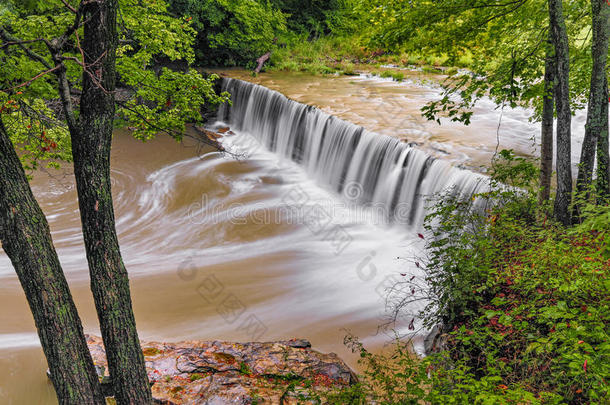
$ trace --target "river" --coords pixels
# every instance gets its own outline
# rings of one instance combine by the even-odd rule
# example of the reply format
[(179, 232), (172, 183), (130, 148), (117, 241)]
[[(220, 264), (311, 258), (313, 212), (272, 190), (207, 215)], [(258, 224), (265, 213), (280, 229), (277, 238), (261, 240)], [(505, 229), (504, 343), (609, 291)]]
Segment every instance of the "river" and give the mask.
[[(231, 127), (223, 142), (233, 156), (200, 148), (189, 138), (180, 144), (164, 135), (145, 143), (133, 139), (126, 131), (117, 131), (113, 140), (112, 159), (113, 192), (121, 250), (131, 277), (132, 293), (140, 338), (147, 340), (275, 340), (301, 337), (309, 339), (317, 350), (334, 351), (355, 366), (355, 358), (341, 342), (348, 331), (360, 337), (366, 345), (377, 349), (390, 340), (393, 328), (408, 333), (409, 313), (389, 329), (377, 328), (388, 320), (388, 289), (397, 281), (423, 277), (415, 264), (423, 243), (418, 235), (423, 213), (423, 195), (450, 183), (466, 194), (475, 191), (483, 178), (474, 172), (483, 172), (494, 153), (500, 112), (489, 100), (479, 104), (471, 126), (428, 123), (418, 113), (425, 100), (438, 96), (437, 77), (413, 73), (403, 84), (369, 77), (319, 77), (302, 74), (272, 73), (253, 78), (240, 71), (229, 71), (230, 76), (245, 78), (279, 91), (298, 102), (319, 107), (324, 113), (300, 106), (262, 88), (251, 89), (243, 83), (238, 91), (249, 96), (222, 113), (216, 128)], [(4, 404), (56, 404), (51, 386), (45, 376), (46, 364), (38, 342), (30, 311), (8, 258), (0, 251), (0, 402)], [(90, 292), (73, 176), (69, 170), (36, 173), (31, 185), (50, 223), (53, 238), (87, 333), (100, 333)], [(527, 122), (529, 111), (504, 109), (500, 131), (500, 147), (509, 147), (523, 155), (534, 155), (538, 126)], [(300, 133), (308, 140), (299, 141), (286, 134)], [(364, 127), (360, 127), (329, 117), (327, 113)], [(281, 110), (282, 117), (274, 117), (274, 109)], [(344, 145), (334, 150), (331, 144)]]

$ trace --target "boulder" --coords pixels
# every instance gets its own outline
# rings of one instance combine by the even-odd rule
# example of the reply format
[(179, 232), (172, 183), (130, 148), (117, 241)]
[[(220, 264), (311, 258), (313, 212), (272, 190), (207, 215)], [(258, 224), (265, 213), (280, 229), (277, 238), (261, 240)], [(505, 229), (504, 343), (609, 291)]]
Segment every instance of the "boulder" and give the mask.
[[(176, 343), (142, 342), (142, 348), (154, 398), (157, 403), (170, 405), (185, 404), (204, 404), (209, 405), (232, 404), (263, 404), (276, 405), (324, 403), (324, 395), (332, 391), (337, 391), (358, 382), (353, 371), (334, 353), (326, 354), (313, 350), (310, 343), (302, 338), (287, 341), (238, 343), (214, 341), (187, 341)], [(88, 344), (102, 383), (107, 389), (110, 384), (104, 346), (101, 338), (87, 335)]]

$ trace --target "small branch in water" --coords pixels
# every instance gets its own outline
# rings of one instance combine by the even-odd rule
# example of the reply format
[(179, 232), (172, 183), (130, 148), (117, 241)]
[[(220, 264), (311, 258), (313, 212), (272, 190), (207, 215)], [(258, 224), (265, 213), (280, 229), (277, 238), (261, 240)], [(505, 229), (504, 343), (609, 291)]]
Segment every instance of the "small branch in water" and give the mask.
[(268, 52), (266, 53), (257, 59), (257, 66), (254, 71), (256, 73), (260, 73), (261, 70), (265, 62), (270, 59), (271, 53), (272, 52)]

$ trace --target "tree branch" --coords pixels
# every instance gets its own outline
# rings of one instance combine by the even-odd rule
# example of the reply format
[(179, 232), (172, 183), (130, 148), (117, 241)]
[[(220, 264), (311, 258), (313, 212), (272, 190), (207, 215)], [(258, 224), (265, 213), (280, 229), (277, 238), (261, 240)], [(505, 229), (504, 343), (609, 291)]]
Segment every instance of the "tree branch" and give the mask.
[[(202, 143), (212, 147), (221, 152), (226, 152), (226, 151), (219, 142), (211, 140), (206, 137), (195, 137), (186, 133), (182, 133), (169, 128), (165, 128), (157, 125), (149, 120), (142, 114), (138, 111), (130, 107), (125, 103), (117, 100), (116, 102), (118, 105), (135, 114), (140, 118), (148, 125), (152, 128), (167, 134), (173, 138), (185, 136), (190, 138), (195, 139)], [(229, 152), (228, 152), (231, 155), (235, 155)]]
[(57, 65), (57, 66), (42, 72), (25, 82), (16, 86), (6, 89), (0, 89), (0, 91), (7, 92), (7, 93), (13, 90), (26, 86), (30, 85), (31, 83), (47, 74), (55, 71), (62, 67), (62, 65)]
[[(0, 37), (6, 41), (13, 43), (21, 48), (30, 59), (37, 61), (49, 70), (52, 66), (44, 57), (25, 46), (24, 41), (20, 39), (15, 37), (3, 28), (5, 27), (0, 27)], [(40, 41), (44, 42), (48, 44), (47, 40), (41, 38)]]
[(67, 0), (61, 0), (64, 5), (72, 12), (76, 14), (77, 14), (77, 10), (68, 3)]
[(43, 42), (43, 38), (36, 38), (38, 39), (26, 40), (12, 41), (6, 42), (1, 45), (0, 44), (0, 49), (2, 49), (6, 48), (10, 46), (18, 45), (22, 45), (32, 43), (39, 42)]

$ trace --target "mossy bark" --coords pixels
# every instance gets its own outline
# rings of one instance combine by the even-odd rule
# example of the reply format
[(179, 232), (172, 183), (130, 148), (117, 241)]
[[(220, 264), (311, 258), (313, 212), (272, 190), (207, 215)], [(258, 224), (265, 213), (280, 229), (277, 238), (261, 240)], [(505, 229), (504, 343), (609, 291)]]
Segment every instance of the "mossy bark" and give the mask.
[[(588, 107), (587, 119), (585, 127), (585, 133), (581, 152), (576, 189), (577, 195), (581, 197), (580, 201), (587, 199), (592, 178), (597, 144), (600, 137), (607, 137), (608, 118), (607, 107), (608, 101), (607, 96), (606, 69), (610, 31), (610, 6), (606, 5), (606, 0), (591, 0), (592, 24), (592, 69)], [(575, 205), (574, 220), (578, 221), (580, 216), (581, 203)], [(606, 134), (601, 133), (606, 130)]]
[[(606, 118), (602, 129), (598, 138), (597, 153), (597, 160), (598, 164), (597, 169), (597, 184), (598, 204), (606, 204), (610, 199), (610, 162), (609, 139), (609, 125), (608, 121), (609, 107), (608, 103), (603, 103), (602, 116)], [(607, 78), (604, 78), (604, 99), (610, 101), (608, 89), (608, 83)]]
[(47, 220), (34, 197), (22, 166), (9, 137), (0, 118), (0, 240), (15, 269), (28, 301), (48, 364), (51, 378), (60, 404), (105, 404), (105, 402), (83, 331), (82, 325), (53, 245)]
[(570, 211), (572, 188), (571, 152), (571, 114), (569, 84), (569, 48), (568, 37), (561, 0), (548, 0), (550, 32), (554, 47), (556, 67), (556, 75), (555, 98), (557, 117), (557, 128), (556, 132), (557, 146), (556, 156), (557, 176), (557, 190), (554, 207), (554, 211), (556, 219), (567, 226), (571, 221)]
[(554, 108), (554, 97), (555, 75), (556, 71), (555, 62), (555, 57), (551, 37), (549, 36), (546, 48), (543, 104), (541, 130), (541, 152), (540, 175), (539, 181), (540, 185), (539, 202), (542, 203), (547, 201), (550, 196), (551, 181), (552, 173), (553, 151)]
[(85, 5), (83, 16), (85, 23), (82, 45), (87, 68), (83, 75), (83, 88), (80, 104), (80, 114), (77, 127), (71, 129), (71, 135), (75, 173), (83, 232), (91, 279), (91, 285), (106, 351), (115, 398), (118, 404), (148, 404), (153, 401), (137, 331), (130, 293), (128, 274), (122, 259), (115, 227), (110, 174), (110, 155), (115, 107), (114, 102), (116, 47), (118, 41), (116, 24), (117, 0), (97, 0)]

